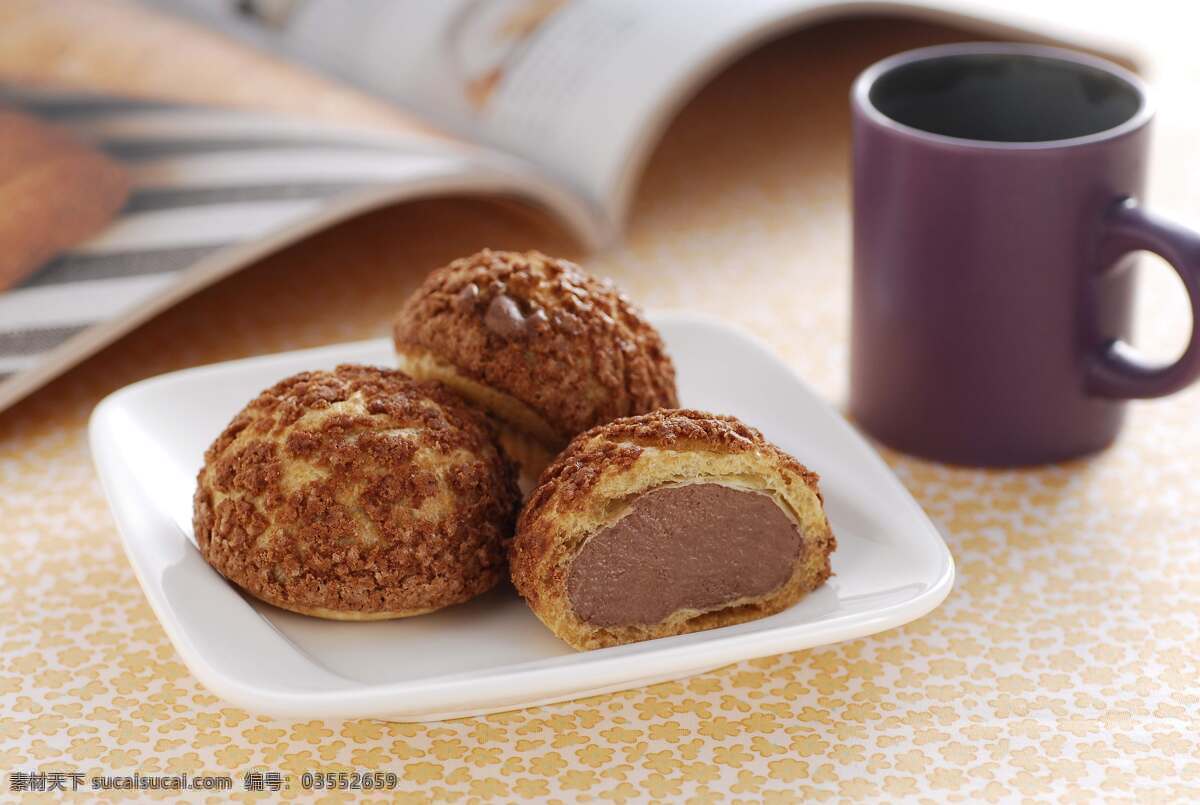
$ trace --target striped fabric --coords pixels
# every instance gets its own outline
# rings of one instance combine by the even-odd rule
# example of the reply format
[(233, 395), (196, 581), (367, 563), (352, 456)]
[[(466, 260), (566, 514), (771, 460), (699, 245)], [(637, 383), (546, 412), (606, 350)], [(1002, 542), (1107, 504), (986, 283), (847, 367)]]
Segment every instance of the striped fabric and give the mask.
[(235, 247), (270, 238), (294, 230), (299, 237), (336, 206), (365, 191), (422, 182), (429, 187), (441, 179), (462, 182), (473, 177), (492, 189), (504, 190), (503, 172), (492, 165), (490, 183), (478, 153), (431, 139), (356, 131), (237, 111), (107, 97), (0, 87), (0, 105), (22, 109), (63, 127), (122, 162), (132, 178), (133, 192), (119, 217), (105, 232), (48, 262), (17, 287), (0, 294), (0, 409), (135, 326), (157, 302), (202, 288), (197, 272), (217, 278), (237, 269), (238, 253), (242, 264), (261, 255)]

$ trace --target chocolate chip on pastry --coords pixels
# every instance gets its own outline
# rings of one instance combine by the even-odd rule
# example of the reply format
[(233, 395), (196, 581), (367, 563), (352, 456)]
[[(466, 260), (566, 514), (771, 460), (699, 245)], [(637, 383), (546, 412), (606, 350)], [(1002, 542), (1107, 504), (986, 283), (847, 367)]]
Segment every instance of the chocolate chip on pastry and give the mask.
[(393, 330), (401, 368), (415, 377), (441, 380), (500, 421), (502, 443), (533, 478), (578, 433), (613, 419), (677, 405), (674, 368), (658, 333), (626, 297), (610, 284), (591, 276), (575, 264), (533, 252), (521, 254), (486, 250), (434, 271), (401, 309)]
[(468, 600), (494, 587), (505, 574), (506, 553), (520, 500), (513, 466), (497, 445), (492, 423), (440, 384), (413, 380), (399, 371), (343, 364), (332, 371), (304, 372), (281, 381), (247, 404), (207, 450), (194, 497), (194, 528), (201, 553), (216, 570), (250, 594), (284, 609), (338, 620), (372, 620), (416, 615)]
[(824, 513), (816, 475), (735, 418), (688, 410), (664, 410), (611, 422), (579, 435), (545, 472), (521, 514), (509, 557), (514, 585), (541, 621), (575, 649), (592, 649), (740, 623), (782, 611), (822, 584), (830, 575), (830, 555), (837, 545)]

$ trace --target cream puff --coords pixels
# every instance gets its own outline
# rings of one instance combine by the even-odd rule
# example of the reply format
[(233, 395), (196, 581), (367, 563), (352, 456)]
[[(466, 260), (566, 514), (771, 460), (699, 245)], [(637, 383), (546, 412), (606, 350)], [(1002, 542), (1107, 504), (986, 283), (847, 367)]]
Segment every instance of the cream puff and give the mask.
[(665, 410), (611, 422), (579, 435), (546, 471), (521, 512), (510, 556), (513, 583), (536, 615), (555, 634), (576, 649), (592, 649), (745, 622), (780, 612), (825, 582), (831, 574), (830, 556), (837, 544), (824, 513), (817, 475), (735, 418), (688, 410)]
[(573, 263), (534, 252), (516, 253), (486, 250), (435, 270), (403, 306), (394, 324), (394, 342), (401, 368), (416, 378), (441, 380), (500, 423), (502, 443), (532, 478), (578, 433), (614, 419), (677, 405), (674, 368), (659, 334), (636, 307), (610, 283), (597, 279)]
[(266, 390), (239, 412), (207, 450), (194, 497), (194, 531), (201, 553), (216, 570), (249, 594), (284, 609), (330, 619), (373, 620), (415, 615), (463, 602), (491, 589), (506, 575), (506, 553), (520, 501), (513, 465), (497, 445), (493, 424), (440, 384), (415, 380), (398, 371), (344, 364), (331, 371), (306, 372), (287, 378)]

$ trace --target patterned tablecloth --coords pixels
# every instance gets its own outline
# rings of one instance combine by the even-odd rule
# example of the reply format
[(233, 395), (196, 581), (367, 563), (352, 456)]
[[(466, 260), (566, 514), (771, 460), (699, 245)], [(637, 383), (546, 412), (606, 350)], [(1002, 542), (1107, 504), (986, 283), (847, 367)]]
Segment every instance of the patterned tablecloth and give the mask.
[[(123, 553), (88, 457), (86, 416), (101, 395), (141, 377), (204, 362), (383, 334), (395, 306), (428, 268), (484, 245), (575, 253), (562, 235), (521, 211), (479, 202), (442, 200), (373, 215), (299, 245), (184, 303), (0, 418), (0, 765), (7, 799), (14, 772), (102, 774), (232, 774), (237, 794), (253, 770), (287, 775), (297, 797), (303, 771), (388, 770), (412, 798), (615, 800), (854, 798), (1200, 798), (1200, 408), (1200, 390), (1137, 406), (1118, 446), (1092, 459), (1028, 471), (982, 473), (884, 455), (945, 534), (960, 570), (956, 588), (942, 608), (908, 627), (831, 647), (753, 661), (676, 682), (549, 707), (436, 724), (275, 720), (229, 706), (202, 688), (183, 666), (145, 602)], [(957, 37), (933, 28), (895, 22), (843, 24), (778, 42), (729, 71), (692, 103), (672, 128), (647, 171), (626, 247), (589, 261), (650, 307), (696, 308), (757, 332), (829, 399), (844, 398), (848, 268), (846, 87), (856, 70), (888, 51)], [(130, 29), (127, 13), (77, 4), (71, 16), (16, 2), (0, 14), (0, 74), (52, 76), (101, 86), (312, 110), (344, 119), (386, 119), (377, 106), (165, 22)], [(1159, 65), (1163, 107), (1154, 185), (1158, 206), (1200, 222), (1200, 116), (1189, 102), (1200, 67), (1183, 49)], [(1187, 309), (1166, 270), (1147, 272), (1140, 308), (1143, 342), (1167, 351), (1187, 330)], [(166, 53), (187, 56), (157, 78), (133, 66)]]

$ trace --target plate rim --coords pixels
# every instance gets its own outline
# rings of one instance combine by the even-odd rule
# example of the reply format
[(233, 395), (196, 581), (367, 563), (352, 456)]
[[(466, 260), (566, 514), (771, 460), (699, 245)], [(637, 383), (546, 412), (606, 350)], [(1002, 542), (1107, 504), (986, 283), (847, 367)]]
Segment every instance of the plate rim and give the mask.
[[(848, 438), (868, 448), (862, 453), (901, 493), (906, 503), (920, 518), (940, 560), (939, 576), (925, 590), (906, 600), (878, 608), (817, 621), (735, 634), (713, 629), (711, 639), (689, 635), (690, 641), (649, 650), (623, 650), (624, 646), (585, 652), (589, 659), (582, 663), (563, 663), (540, 669), (522, 668), (520, 663), (500, 672), (475, 670), (464, 674), (375, 683), (351, 679), (317, 665), (347, 683), (345, 688), (303, 691), (267, 687), (218, 669), (193, 645), (187, 631), (168, 609), (161, 586), (145, 577), (151, 560), (140, 555), (131, 528), (117, 513), (112, 485), (117, 464), (132, 471), (132, 465), (117, 458), (104, 442), (106, 419), (128, 398), (164, 383), (303, 356), (318, 360), (332, 353), (378, 348), (387, 338), (376, 338), (247, 357), (181, 369), (134, 382), (110, 393), (94, 407), (88, 422), (88, 441), (93, 462), (126, 554), (147, 602), (186, 666), (206, 688), (227, 701), (252, 712), (287, 717), (388, 717), (399, 720), (431, 721), (532, 707), (639, 687), (657, 681), (681, 678), (741, 661), (838, 643), (893, 629), (918, 619), (939, 607), (952, 590), (956, 574), (955, 561), (939, 530), (867, 439), (754, 334), (711, 315), (680, 311), (652, 311), (650, 317), (656, 324), (710, 326), (762, 353), (780, 370), (822, 406)], [(497, 698), (496, 694), (468, 695), (486, 679), (487, 688), (501, 687), (510, 703), (492, 706), (483, 701)], [(616, 673), (635, 656), (639, 667), (664, 670), (637, 675)]]

